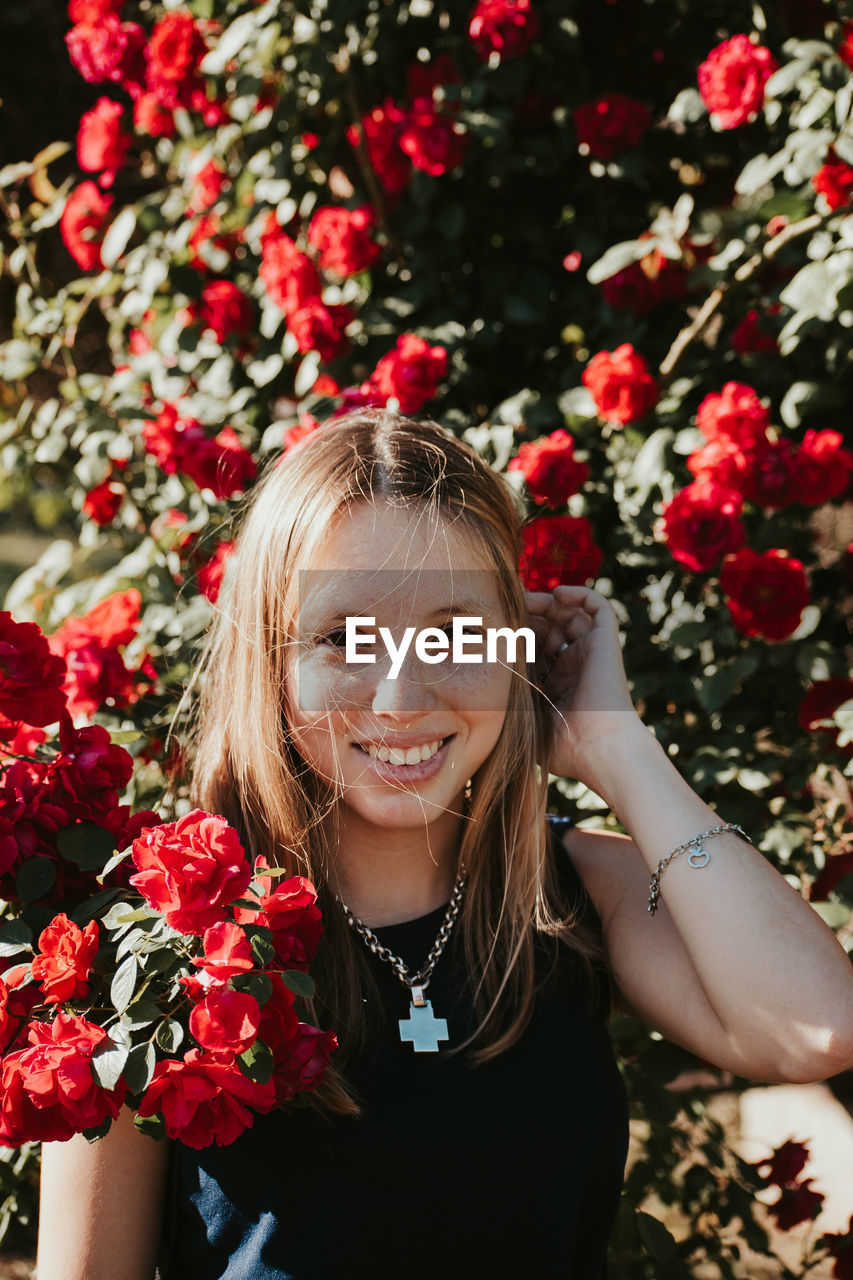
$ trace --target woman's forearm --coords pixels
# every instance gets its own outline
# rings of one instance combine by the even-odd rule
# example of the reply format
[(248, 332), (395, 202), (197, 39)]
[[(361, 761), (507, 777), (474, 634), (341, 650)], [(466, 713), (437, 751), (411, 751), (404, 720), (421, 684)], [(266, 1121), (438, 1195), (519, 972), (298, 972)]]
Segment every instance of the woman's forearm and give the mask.
[[(707, 840), (708, 864), (702, 868), (691, 867), (685, 852), (669, 863), (661, 878), (661, 894), (681, 936), (702, 987), (719, 1020), (750, 1060), (788, 1063), (791, 1077), (825, 1076), (853, 1066), (853, 969), (841, 945), (817, 914), (747, 841), (728, 831)], [(715, 812), (686, 783), (649, 731), (640, 726), (634, 734), (616, 735), (595, 763), (593, 789), (605, 799), (639, 849), (651, 876), (659, 861), (685, 840), (731, 819)], [(649, 915), (648, 928), (654, 930), (656, 921)]]

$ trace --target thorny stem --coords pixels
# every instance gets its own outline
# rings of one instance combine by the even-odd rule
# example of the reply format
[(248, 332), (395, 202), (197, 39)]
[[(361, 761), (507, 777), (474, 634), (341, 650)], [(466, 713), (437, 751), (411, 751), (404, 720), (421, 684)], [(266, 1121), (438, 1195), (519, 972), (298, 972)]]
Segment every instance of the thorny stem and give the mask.
[(741, 284), (753, 277), (762, 266), (773, 259), (786, 245), (818, 228), (832, 216), (844, 211), (836, 209), (826, 214), (814, 214), (789, 225), (773, 237), (766, 240), (759, 251), (755, 253), (735, 270), (731, 279), (720, 284), (710, 293), (692, 321), (679, 332), (660, 365), (659, 374), (662, 381), (667, 381), (690, 343), (698, 337), (718, 310), (734, 283)]

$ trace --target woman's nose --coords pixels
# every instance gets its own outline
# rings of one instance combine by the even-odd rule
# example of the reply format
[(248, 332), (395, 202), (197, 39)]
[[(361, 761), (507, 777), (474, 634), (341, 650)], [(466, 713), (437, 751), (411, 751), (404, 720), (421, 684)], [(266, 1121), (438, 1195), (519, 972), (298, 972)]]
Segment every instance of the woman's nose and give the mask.
[(372, 701), (373, 714), (389, 716), (399, 720), (432, 710), (438, 705), (438, 697), (434, 686), (436, 678), (435, 669), (426, 666), (410, 655), (394, 678), (390, 677), (388, 664), (384, 664), (378, 670)]

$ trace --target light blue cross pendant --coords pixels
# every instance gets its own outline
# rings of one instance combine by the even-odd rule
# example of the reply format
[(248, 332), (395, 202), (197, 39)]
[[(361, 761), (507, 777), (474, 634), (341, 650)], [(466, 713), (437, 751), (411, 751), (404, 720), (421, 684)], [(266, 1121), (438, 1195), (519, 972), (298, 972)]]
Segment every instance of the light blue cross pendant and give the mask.
[(415, 1052), (438, 1052), (439, 1040), (449, 1041), (446, 1019), (434, 1017), (431, 1002), (425, 999), (422, 987), (414, 985), (411, 989), (412, 995), (412, 1003), (408, 1018), (399, 1020), (400, 1036), (402, 1043), (411, 1042)]

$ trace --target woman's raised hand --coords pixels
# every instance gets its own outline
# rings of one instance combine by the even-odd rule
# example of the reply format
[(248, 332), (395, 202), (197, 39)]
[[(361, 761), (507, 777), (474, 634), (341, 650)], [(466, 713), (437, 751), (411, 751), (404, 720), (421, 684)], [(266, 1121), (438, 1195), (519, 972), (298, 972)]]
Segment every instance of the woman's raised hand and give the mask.
[(578, 779), (595, 790), (599, 762), (603, 763), (614, 734), (625, 734), (638, 728), (646, 731), (633, 705), (623, 666), (617, 620), (610, 602), (598, 592), (582, 586), (559, 586), (552, 592), (526, 592), (531, 625), (536, 637), (536, 678), (551, 707), (554, 726), (553, 752), (548, 764), (550, 773)]

